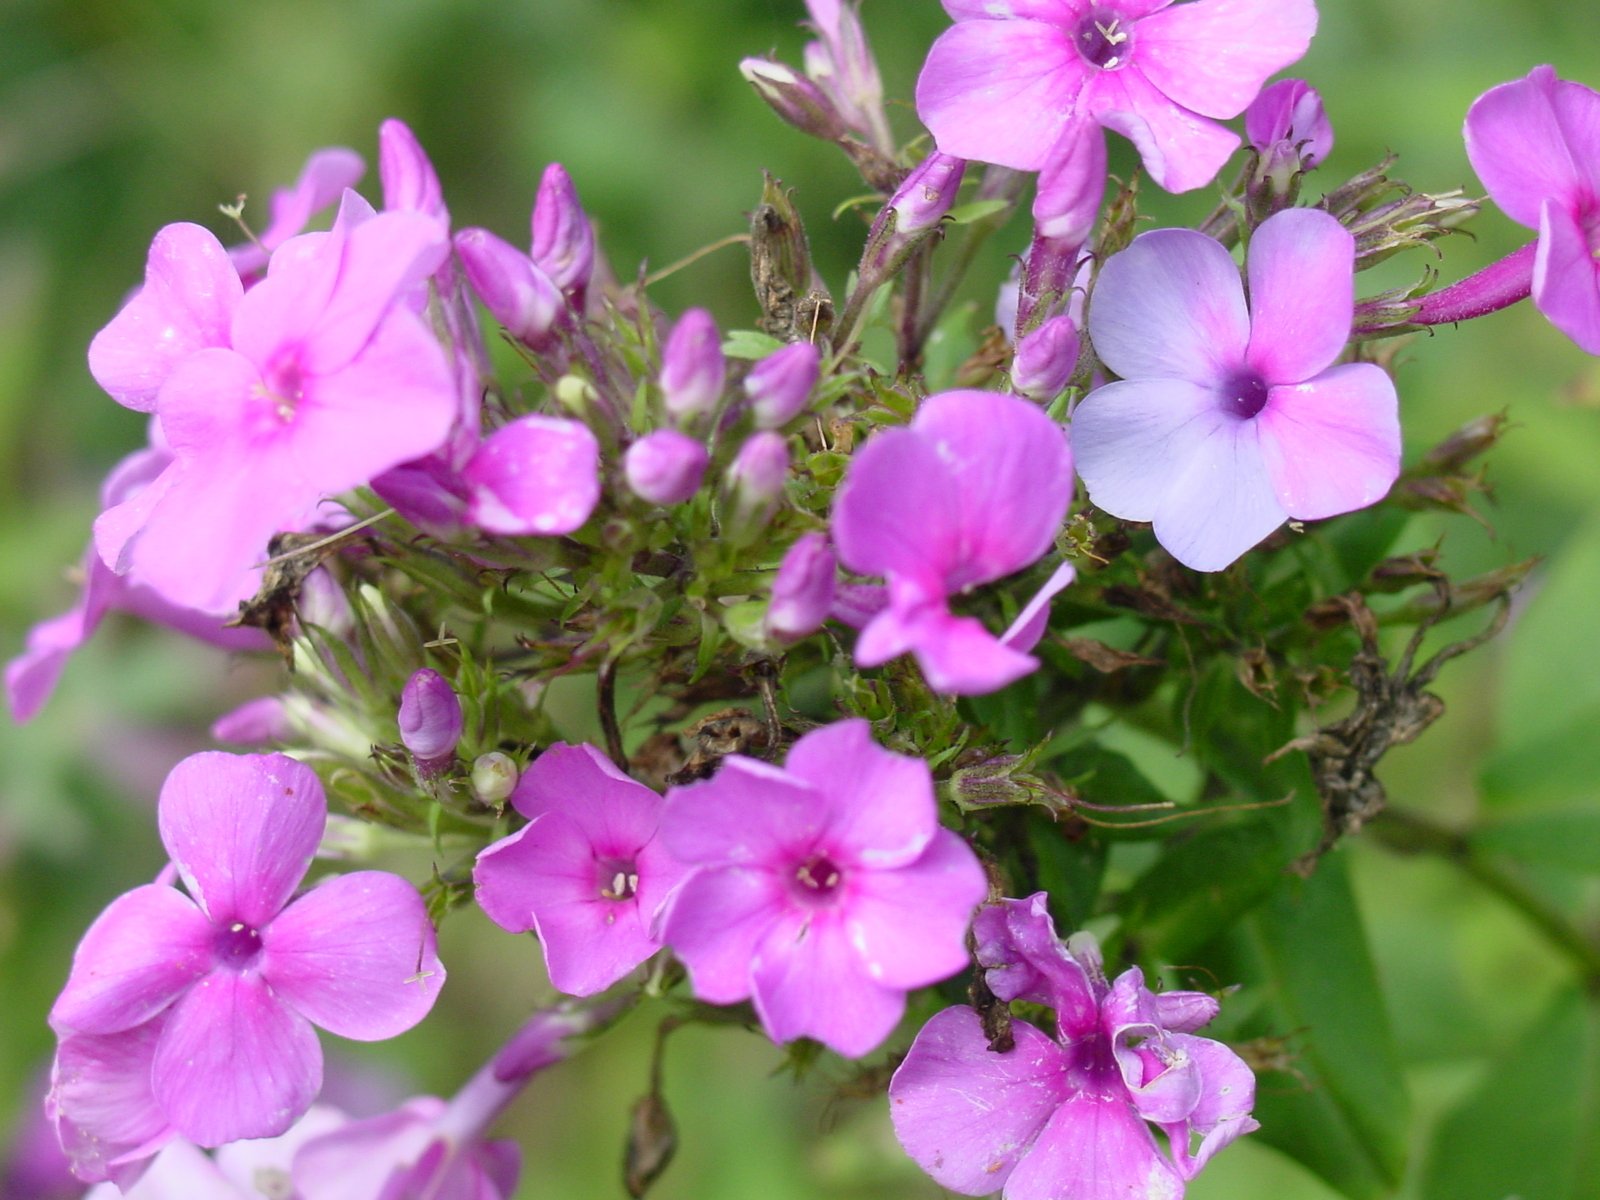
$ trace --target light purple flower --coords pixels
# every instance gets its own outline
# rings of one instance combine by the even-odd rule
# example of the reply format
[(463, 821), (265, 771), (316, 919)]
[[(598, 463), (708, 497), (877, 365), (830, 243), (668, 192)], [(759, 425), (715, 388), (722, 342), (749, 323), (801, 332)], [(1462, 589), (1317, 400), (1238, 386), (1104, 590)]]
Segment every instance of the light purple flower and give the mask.
[(451, 1106), (437, 1097), (417, 1095), (390, 1112), (369, 1118), (349, 1121), (305, 1141), (292, 1158), (293, 1195), (301, 1200), (470, 1200), (507, 1200), (515, 1191), (521, 1167), (520, 1148), (510, 1140), (486, 1141), (477, 1136), (461, 1137), (448, 1128)]
[(532, 238), (530, 257), (560, 290), (573, 297), (574, 307), (581, 312), (584, 306), (584, 295), (594, 270), (596, 249), (594, 233), (569, 174), (560, 163), (550, 163), (543, 172), (531, 215)]
[(1582, 84), (1558, 79), (1552, 67), (1538, 66), (1525, 78), (1494, 87), (1474, 102), (1465, 120), (1466, 147), (1471, 164), (1493, 200), (1514, 222), (1539, 231), (1530, 286), (1534, 303), (1551, 322), (1589, 354), (1600, 354), (1600, 93)]
[(1011, 373), (1013, 386), (1017, 393), (1041, 403), (1050, 401), (1063, 391), (1076, 368), (1080, 347), (1078, 331), (1071, 317), (1064, 313), (1047, 320), (1021, 338), (1017, 344)]
[[(1057, 1035), (1053, 1038), (1024, 1021), (1013, 1021), (1014, 1049), (992, 1052), (979, 1015), (968, 1007), (952, 1007), (934, 1016), (920, 1032), (889, 1086), (890, 1110), (896, 1133), (908, 1154), (943, 1187), (966, 1196), (1003, 1191), (1004, 1200), (1125, 1200), (1129, 1197), (1181, 1198), (1185, 1185), (1220, 1148), (1258, 1126), (1249, 1115), (1254, 1099), (1254, 1077), (1242, 1059), (1221, 1043), (1192, 1035), (1218, 1011), (1215, 999), (1197, 992), (1151, 993), (1136, 966), (1107, 984), (1097, 945), (1087, 933), (1058, 941), (1041, 892), (1027, 900), (1006, 900), (980, 911), (973, 928), (990, 989), (1002, 1000), (1020, 999), (1056, 1010)], [(1170, 1154), (1162, 1154), (1146, 1122), (1159, 1126), (1168, 1138)]]
[(403, 689), (397, 715), (402, 741), (424, 774), (435, 773), (453, 761), (456, 746), (463, 732), (463, 715), (460, 701), (450, 683), (435, 670), (424, 668), (413, 673)]
[(781, 428), (803, 411), (818, 381), (820, 369), (820, 355), (816, 346), (808, 342), (797, 342), (786, 346), (761, 360), (744, 378), (744, 388), (758, 427), (769, 429)]
[(459, 400), (444, 353), (421, 318), (396, 300), (437, 267), (448, 249), (434, 221), (413, 213), (384, 213), (361, 220), (360, 204), (350, 203), (330, 233), (302, 235), (277, 250), (270, 275), (240, 300), (230, 322), (228, 347), (204, 348), (183, 358), (161, 386), (156, 407), (176, 460), (136, 498), (96, 521), (96, 542), (107, 562), (181, 605), (215, 611), (236, 596), (240, 577), (262, 560), (271, 534), (310, 522), (323, 499), (365, 483), (386, 468), (430, 452), (450, 433)]
[(559, 288), (531, 258), (486, 229), (470, 228), (457, 232), (453, 242), (469, 283), (491, 315), (517, 340), (535, 349), (543, 346), (549, 339), (565, 306)]
[(966, 965), (965, 933), (973, 910), (987, 887), (978, 859), (959, 837), (939, 826), (930, 772), (924, 762), (878, 748), (865, 721), (856, 718), (815, 730), (794, 743), (782, 768), (737, 755), (726, 758), (713, 779), (669, 791), (661, 834), (674, 856), (698, 868), (682, 886), (663, 917), (662, 938), (687, 965), (696, 997), (722, 1005), (750, 997), (767, 1033), (777, 1042), (810, 1036), (847, 1057), (865, 1055), (886, 1038), (904, 1012), (906, 991), (946, 978)]
[(774, 636), (786, 640), (804, 637), (820, 628), (832, 610), (836, 591), (837, 559), (826, 535), (818, 531), (802, 535), (787, 551), (773, 581), (771, 597), (765, 620), (766, 630)]
[(484, 440), (461, 474), (469, 493), (467, 516), (476, 525), (492, 533), (508, 535), (555, 535), (573, 532), (588, 520), (600, 498), (599, 444), (587, 426), (576, 420), (531, 414), (507, 423)]
[[(57, 1058), (58, 1094), (79, 1038), (137, 1045), (149, 1053), (147, 1122), (203, 1146), (282, 1133), (309, 1107), (321, 1083), (322, 1054), (312, 1025), (361, 1041), (392, 1037), (416, 1024), (430, 1010), (443, 979), (432, 926), (416, 889), (395, 875), (368, 871), (338, 876), (291, 900), (313, 858), (328, 816), (320, 781), (310, 769), (281, 755), (237, 756), (212, 752), (194, 755), (175, 766), (162, 789), (158, 810), (160, 834), (189, 895), (159, 883), (137, 888), (112, 903), (86, 932), (49, 1019), (63, 1041)], [(138, 1116), (138, 1104), (129, 1103), (125, 1117)]]
[(669, 505), (683, 503), (698, 491), (709, 463), (709, 455), (702, 441), (676, 430), (662, 429), (648, 433), (630, 445), (624, 455), (624, 475), (630, 489), (644, 500), (654, 504)]
[(1210, 182), (1239, 144), (1239, 139), (1216, 122), (1240, 114), (1268, 77), (1303, 55), (1317, 24), (1313, 0), (1207, 0), (1175, 5), (1165, 0), (943, 0), (956, 24), (935, 41), (917, 84), (917, 111), (945, 153), (1030, 171), (1045, 168), (1053, 157), (1078, 154), (1074, 142), (1101, 138), (1100, 125), (1133, 140), (1151, 177), (1167, 191), (1186, 191)]
[(1281, 79), (1267, 86), (1248, 107), (1245, 114), (1246, 135), (1251, 145), (1262, 157), (1262, 170), (1270, 173), (1276, 170), (1308, 171), (1326, 159), (1334, 143), (1334, 134), (1319, 93), (1303, 79)]
[(340, 200), (341, 196), (361, 180), (366, 166), (356, 151), (341, 147), (319, 149), (310, 155), (294, 185), (275, 191), (269, 205), (269, 224), (253, 241), (230, 249), (228, 253), (238, 274), (254, 281), (267, 265), (269, 257), (278, 247), (303, 231), (313, 215)]
[(726, 365), (720, 344), (720, 336), (711, 314), (703, 309), (693, 308), (686, 311), (673, 327), (662, 349), (662, 363), (659, 380), (667, 411), (682, 423), (710, 411), (718, 404), (725, 378)]
[(1354, 241), (1332, 216), (1313, 209), (1288, 209), (1267, 219), (1250, 239), (1248, 306), (1237, 266), (1222, 245), (1197, 232), (1175, 229), (1146, 232), (1104, 265), (1090, 302), (1089, 333), (1101, 361), (1123, 379), (1092, 391), (1073, 413), (1071, 438), (1078, 469), (1095, 504), (1118, 518), (1153, 522), (1157, 539), (1176, 559), (1195, 570), (1220, 571), (1288, 519), (1320, 519), (1371, 505), (1385, 494), (1398, 475), (1401, 448), (1396, 393), (1388, 374), (1369, 362), (1335, 365), (1349, 336), (1353, 309)]
[(534, 931), (539, 935), (551, 984), (566, 994), (588, 996), (610, 986), (660, 949), (650, 927), (656, 911), (685, 873), (656, 836), (662, 797), (622, 773), (593, 746), (556, 744), (543, 751), (524, 772), (510, 799), (530, 824), (480, 853), (474, 872), (479, 904), (496, 923), (513, 932)]
[(890, 602), (863, 629), (854, 654), (860, 666), (875, 666), (908, 651), (914, 653), (930, 685), (940, 691), (973, 694), (996, 690), (1038, 667), (1037, 660), (988, 633), (975, 618), (953, 615), (948, 598), (1025, 568), (1048, 552), (1072, 498), (1072, 461), (1064, 432), (1033, 403), (1011, 395), (962, 390), (927, 397), (908, 427), (881, 431), (855, 455), (835, 503), (832, 529), (841, 562), (856, 573), (886, 577)]

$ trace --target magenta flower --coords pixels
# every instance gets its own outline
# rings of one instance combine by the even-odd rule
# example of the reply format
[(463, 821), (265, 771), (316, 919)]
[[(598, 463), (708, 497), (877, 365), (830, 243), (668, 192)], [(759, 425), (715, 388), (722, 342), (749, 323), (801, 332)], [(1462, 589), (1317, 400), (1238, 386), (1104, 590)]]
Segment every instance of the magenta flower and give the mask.
[[(141, 1119), (203, 1146), (280, 1134), (307, 1109), (321, 1085), (322, 1056), (313, 1025), (356, 1040), (377, 1040), (403, 1033), (427, 1015), (443, 981), (432, 926), (416, 889), (397, 876), (368, 870), (335, 877), (290, 901), (321, 840), (328, 810), (321, 786), (312, 770), (282, 755), (238, 756), (208, 752), (181, 761), (164, 784), (157, 809), (161, 837), (189, 894), (157, 884), (140, 887), (113, 902), (92, 925), (77, 949), (70, 978), (51, 1012), (51, 1024), (62, 1037), (57, 1070), (59, 1091), (78, 1038), (146, 1047), (149, 1054), (148, 1094), (155, 1108)], [(139, 1114), (130, 1102), (123, 1125)]]
[[(1094, 938), (1080, 933), (1065, 944), (1057, 941), (1042, 892), (1026, 900), (1008, 900), (981, 910), (973, 926), (989, 987), (1002, 1001), (1019, 999), (1055, 1009), (1057, 1030), (1054, 1038), (1025, 1022), (1013, 1021), (1014, 1049), (992, 1052), (979, 1015), (968, 1007), (951, 1007), (934, 1016), (919, 1033), (889, 1087), (891, 1118), (904, 1149), (943, 1187), (966, 1196), (1003, 1191), (1004, 1200), (1127, 1200), (1130, 1196), (1180, 1200), (1185, 1185), (1221, 1147), (1258, 1126), (1250, 1116), (1255, 1080), (1248, 1066), (1224, 1044), (1192, 1035), (1218, 1012), (1216, 1001), (1201, 992), (1151, 993), (1136, 966), (1108, 985)], [(1169, 1139), (1170, 1155), (1162, 1154), (1146, 1122), (1159, 1126)]]
[(1526, 262), (1528, 251), (1517, 252), (1524, 278), (1531, 265), (1531, 291), (1536, 308), (1587, 353), (1600, 354), (1600, 93), (1579, 83), (1560, 80), (1548, 65), (1535, 68), (1526, 78), (1497, 86), (1474, 101), (1464, 125), (1468, 157), (1494, 202), (1514, 221), (1539, 232), (1531, 263)]
[(397, 716), (402, 741), (422, 775), (432, 776), (447, 768), (454, 762), (455, 750), (463, 732), (464, 722), (460, 701), (452, 685), (435, 670), (424, 668), (413, 673), (402, 691)]
[(262, 560), (271, 534), (310, 522), (324, 498), (363, 484), (381, 471), (434, 450), (451, 431), (459, 403), (446, 356), (422, 319), (397, 299), (437, 268), (448, 248), (435, 221), (412, 213), (386, 213), (359, 220), (360, 204), (351, 203), (329, 234), (306, 234), (278, 249), (270, 275), (240, 299), (229, 326), (229, 346), (201, 349), (184, 357), (162, 384), (155, 404), (176, 461), (135, 500), (104, 514), (96, 524), (96, 543), (107, 562), (153, 587), (173, 603), (214, 611), (232, 602), (241, 576)]
[(673, 429), (661, 429), (647, 433), (629, 446), (623, 457), (624, 476), (630, 489), (641, 498), (653, 504), (670, 505), (686, 502), (698, 491), (709, 463), (709, 455), (702, 441)]
[(720, 334), (710, 313), (700, 308), (691, 308), (684, 313), (672, 328), (663, 345), (659, 381), (667, 412), (680, 423), (687, 423), (715, 408), (720, 398), (726, 375), (726, 362), (722, 351)]
[(1214, 571), (1227, 566), (1288, 519), (1319, 519), (1365, 507), (1382, 498), (1398, 475), (1401, 448), (1396, 393), (1388, 374), (1372, 363), (1335, 364), (1350, 333), (1353, 310), (1354, 241), (1333, 217), (1317, 210), (1290, 209), (1268, 218), (1251, 238), (1248, 262), (1249, 302), (1232, 257), (1219, 243), (1195, 231), (1170, 229), (1145, 233), (1104, 265), (1089, 305), (1089, 334), (1103, 364), (1123, 378), (1091, 392), (1073, 414), (1071, 438), (1078, 469), (1095, 504), (1118, 518), (1153, 522), (1157, 539), (1176, 559), (1195, 570)]
[(479, 906), (498, 924), (512, 932), (534, 931), (539, 935), (551, 984), (564, 993), (586, 997), (610, 986), (660, 949), (650, 927), (655, 914), (686, 870), (667, 851), (656, 835), (663, 800), (656, 793), (625, 775), (592, 746), (555, 744), (532, 761), (511, 796), (513, 806), (530, 821), (525, 828), (482, 851), (474, 871)]
[(841, 562), (852, 571), (887, 578), (889, 604), (866, 625), (856, 646), (856, 662), (873, 667), (908, 651), (914, 653), (930, 685), (941, 691), (972, 694), (996, 690), (1038, 667), (1037, 660), (988, 633), (976, 619), (952, 614), (948, 598), (1027, 567), (1048, 552), (1073, 494), (1072, 462), (1064, 432), (1035, 405), (1014, 396), (976, 391), (951, 391), (926, 398), (908, 427), (879, 432), (853, 459), (834, 506), (833, 531)]
[(1238, 137), (1216, 123), (1242, 113), (1267, 78), (1304, 54), (1317, 23), (1313, 0), (1206, 0), (1176, 5), (1161, 0), (943, 0), (956, 24), (935, 41), (916, 86), (917, 111), (944, 153), (1038, 171), (1059, 155), (1081, 157), (1074, 142), (1101, 138), (1097, 125), (1119, 132), (1134, 142), (1152, 179), (1169, 192), (1187, 191), (1210, 182), (1240, 143)]
[(599, 444), (587, 426), (576, 420), (532, 414), (511, 421), (485, 439), (462, 471), (462, 480), (469, 493), (467, 516), (476, 525), (491, 533), (510, 535), (555, 535), (573, 532), (586, 522), (600, 499)]
[(569, 174), (560, 163), (550, 163), (542, 174), (531, 216), (532, 238), (530, 254), (533, 262), (565, 293), (571, 296), (575, 310), (583, 311), (585, 293), (594, 271), (596, 252), (594, 232)]
[(810, 1036), (845, 1056), (863, 1056), (884, 1040), (903, 1014), (906, 991), (946, 978), (966, 965), (965, 933), (974, 907), (986, 892), (985, 876), (973, 853), (957, 835), (939, 826), (930, 772), (923, 761), (885, 751), (873, 743), (866, 720), (845, 720), (807, 734), (793, 745), (782, 768), (737, 755), (726, 758), (713, 779), (669, 791), (661, 835), (674, 856), (696, 867), (663, 916), (662, 938), (688, 966), (695, 995), (718, 1005), (751, 998), (765, 1030), (777, 1042)]

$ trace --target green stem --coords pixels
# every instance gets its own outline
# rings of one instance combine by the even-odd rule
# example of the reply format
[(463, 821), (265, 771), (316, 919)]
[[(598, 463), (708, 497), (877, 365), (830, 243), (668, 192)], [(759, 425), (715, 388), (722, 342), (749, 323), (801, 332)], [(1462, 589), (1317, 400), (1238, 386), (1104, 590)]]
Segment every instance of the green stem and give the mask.
[(1561, 912), (1508, 871), (1480, 852), (1466, 835), (1414, 813), (1389, 809), (1368, 827), (1383, 845), (1399, 853), (1433, 855), (1453, 864), (1515, 910), (1538, 929), (1580, 971), (1582, 987), (1591, 994), (1600, 994), (1600, 945), (1586, 936)]

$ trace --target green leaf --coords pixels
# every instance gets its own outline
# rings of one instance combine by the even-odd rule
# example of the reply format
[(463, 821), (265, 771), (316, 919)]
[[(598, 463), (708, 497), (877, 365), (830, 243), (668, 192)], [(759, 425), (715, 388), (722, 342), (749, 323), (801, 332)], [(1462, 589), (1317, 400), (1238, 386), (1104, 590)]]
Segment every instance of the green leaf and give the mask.
[(784, 342), (768, 334), (752, 330), (733, 330), (728, 333), (722, 342), (721, 349), (725, 357), (747, 360), (760, 360), (783, 348)]
[(1593, 1200), (1600, 1195), (1599, 1149), (1600, 1111), (1600, 1008), (1574, 987), (1559, 994), (1516, 1046), (1492, 1063), (1480, 1085), (1439, 1124), (1424, 1171), (1420, 1195), (1426, 1200), (1459, 1200), (1464, 1197), (1518, 1197), (1522, 1200)]
[(969, 202), (952, 207), (944, 219), (949, 223), (955, 225), (963, 225), (976, 223), (994, 215), (1008, 211), (1012, 206), (1012, 202), (1001, 199), (989, 199)]
[(1474, 850), (1500, 855), (1526, 863), (1557, 866), (1588, 874), (1600, 875), (1600, 808), (1590, 807), (1563, 811), (1520, 814), (1484, 824), (1472, 832), (1470, 840)]
[[(1252, 973), (1266, 990), (1265, 1031), (1282, 1036), (1304, 1031), (1291, 1042), (1299, 1050), (1294, 1066), (1302, 1081), (1261, 1087), (1255, 1114), (1263, 1128), (1258, 1136), (1293, 1157), (1353, 1200), (1389, 1196), (1403, 1175), (1408, 1148), (1409, 1100), (1379, 983), (1340, 853), (1323, 857), (1311, 879), (1289, 878), (1248, 920), (1241, 933), (1255, 962)], [(1475, 1187), (1459, 1195), (1492, 1195)]]
[(1483, 765), (1479, 783), (1485, 802), (1496, 808), (1528, 810), (1536, 808), (1565, 807), (1576, 801), (1592, 802), (1600, 796), (1600, 738), (1595, 737), (1595, 730), (1600, 727), (1600, 703), (1575, 710), (1564, 705), (1546, 706), (1561, 711), (1546, 716), (1547, 726), (1542, 735), (1530, 736), (1494, 752)]

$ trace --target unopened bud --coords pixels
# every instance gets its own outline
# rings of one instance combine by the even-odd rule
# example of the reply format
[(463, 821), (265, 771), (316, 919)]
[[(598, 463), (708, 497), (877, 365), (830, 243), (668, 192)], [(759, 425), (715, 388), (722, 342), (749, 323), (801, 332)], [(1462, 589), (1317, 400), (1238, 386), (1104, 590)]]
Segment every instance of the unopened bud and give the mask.
[(454, 244), (470, 285), (492, 315), (516, 340), (535, 348), (547, 341), (564, 304), (560, 291), (552, 280), (524, 254), (486, 229), (470, 228), (455, 235)]
[(776, 429), (786, 424), (803, 410), (819, 378), (820, 356), (816, 346), (808, 342), (797, 342), (780, 349), (757, 364), (744, 379), (744, 387), (751, 404), (757, 426), (766, 429)]
[(637, 1101), (631, 1112), (624, 1158), (624, 1183), (629, 1195), (635, 1198), (643, 1197), (670, 1164), (677, 1148), (677, 1135), (674, 1121), (663, 1097), (653, 1091)]
[(648, 434), (630, 445), (624, 456), (624, 473), (630, 489), (642, 498), (654, 504), (670, 505), (684, 502), (698, 491), (709, 462), (707, 451), (701, 442), (681, 432), (664, 428)]
[(559, 289), (573, 296), (579, 307), (593, 272), (595, 259), (595, 242), (593, 230), (569, 175), (560, 163), (551, 163), (543, 173), (532, 212), (532, 235), (531, 258)]
[(251, 700), (218, 718), (211, 726), (210, 735), (215, 740), (236, 745), (254, 747), (268, 747), (289, 742), (293, 734), (293, 729), (281, 697), (273, 695)]
[(806, 636), (820, 628), (832, 609), (836, 588), (837, 560), (826, 535), (815, 531), (799, 538), (786, 554), (773, 581), (771, 599), (766, 616), (766, 630), (779, 639), (796, 639)]
[(891, 199), (887, 209), (895, 215), (894, 232), (900, 235), (919, 233), (937, 226), (954, 204), (966, 167), (966, 161), (934, 150), (912, 171)]
[(412, 131), (403, 121), (391, 118), (383, 121), (379, 131), (379, 170), (386, 211), (412, 211), (434, 218), (448, 227), (450, 214), (443, 201), (440, 182), (430, 160)]
[(686, 311), (673, 328), (664, 346), (659, 380), (668, 411), (676, 418), (684, 419), (712, 411), (718, 402), (725, 379), (726, 365), (721, 349), (719, 332), (711, 315), (703, 309), (696, 308)]
[(1245, 113), (1246, 135), (1256, 154), (1254, 170), (1245, 187), (1251, 211), (1257, 221), (1293, 203), (1298, 193), (1300, 177), (1325, 159), (1333, 144), (1333, 132), (1317, 91), (1301, 79), (1284, 79), (1264, 88)]
[(499, 751), (491, 751), (478, 756), (473, 762), (470, 774), (470, 783), (473, 795), (486, 806), (500, 808), (510, 796), (515, 788), (519, 775), (516, 763), (509, 755)]
[(450, 765), (463, 730), (463, 717), (460, 703), (452, 686), (438, 672), (425, 668), (414, 673), (403, 689), (398, 715), (401, 740), (424, 775), (436, 774)]
[(786, 442), (782, 435), (771, 431), (762, 431), (754, 434), (743, 444), (729, 467), (724, 481), (728, 499), (722, 528), (723, 538), (735, 544), (746, 544), (768, 524), (782, 499), (790, 460)]
[(1070, 317), (1064, 314), (1051, 318), (1021, 338), (1017, 345), (1012, 370), (1012, 383), (1016, 392), (1037, 402), (1046, 403), (1061, 393), (1074, 373), (1079, 355), (1080, 343), (1078, 332)]
[(782, 120), (803, 132), (828, 141), (835, 141), (846, 133), (846, 125), (831, 100), (813, 83), (782, 63), (770, 59), (751, 57), (740, 61), (739, 69), (746, 80)]

